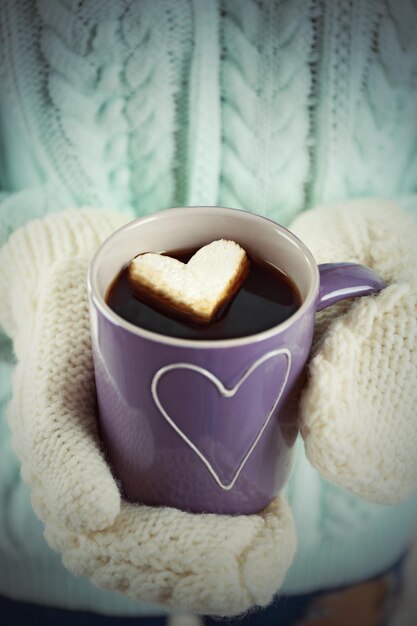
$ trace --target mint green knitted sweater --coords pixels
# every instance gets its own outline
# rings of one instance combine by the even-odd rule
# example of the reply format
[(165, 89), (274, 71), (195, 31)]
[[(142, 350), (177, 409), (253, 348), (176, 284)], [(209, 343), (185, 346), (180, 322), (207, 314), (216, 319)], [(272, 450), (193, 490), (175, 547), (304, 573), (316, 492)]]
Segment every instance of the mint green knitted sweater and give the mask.
[[(106, 206), (140, 215), (166, 207), (193, 204), (217, 204), (248, 209), (288, 224), (296, 214), (317, 204), (358, 196), (394, 196), (417, 216), (417, 100), (417, 6), (415, 0), (277, 0), (272, 2), (220, 0), (83, 0), (1, 0), (0, 21), (0, 244), (20, 225), (33, 218), (74, 205)], [(301, 448), (287, 492), (295, 516), (299, 539), (297, 557), (285, 580), (283, 592), (296, 593), (349, 583), (369, 576), (388, 566), (405, 550), (417, 521), (417, 498), (393, 508), (366, 503), (325, 481), (308, 463)], [(0, 594), (39, 603), (111, 613), (136, 614), (159, 611), (97, 588), (67, 572), (43, 539), (42, 528), (32, 512), (28, 491), (22, 482), (3, 412), (10, 396), (13, 361), (10, 343), (0, 334)]]

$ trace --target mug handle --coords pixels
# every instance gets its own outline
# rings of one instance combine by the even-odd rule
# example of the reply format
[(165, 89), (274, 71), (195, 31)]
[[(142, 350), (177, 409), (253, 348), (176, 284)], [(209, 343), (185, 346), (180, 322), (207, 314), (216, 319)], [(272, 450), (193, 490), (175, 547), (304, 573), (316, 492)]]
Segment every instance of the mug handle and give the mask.
[(371, 269), (361, 264), (347, 263), (325, 263), (319, 265), (320, 285), (316, 308), (318, 312), (339, 301), (345, 299), (379, 292), (387, 286), (384, 280)]

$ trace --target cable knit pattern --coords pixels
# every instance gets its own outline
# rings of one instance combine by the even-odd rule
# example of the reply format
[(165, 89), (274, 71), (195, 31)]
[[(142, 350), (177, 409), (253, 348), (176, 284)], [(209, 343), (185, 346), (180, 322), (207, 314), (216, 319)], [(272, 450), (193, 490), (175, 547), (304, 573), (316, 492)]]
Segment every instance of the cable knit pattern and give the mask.
[[(194, 5), (194, 12), (195, 34), (193, 59), (191, 68), (190, 93), (190, 123), (188, 155), (189, 178), (190, 182), (187, 198), (187, 204), (192, 205), (216, 204), (218, 196), (220, 155), (220, 110), (221, 106), (219, 90), (219, 64), (220, 59), (212, 54), (213, 49), (217, 49), (219, 42), (219, 25), (218, 4), (217, 0), (212, 0), (209, 4), (203, 0), (195, 0)], [(198, 78), (204, 74), (204, 81)]]
[[(379, 196), (395, 194), (407, 182), (412, 190), (416, 190), (415, 141), (417, 130), (417, 44), (414, 35), (417, 18), (417, 8), (412, 0), (406, 0), (399, 5), (395, 0), (378, 1), (350, 0), (337, 0), (324, 5), (322, 20), (323, 35), (317, 51), (322, 59), (318, 65), (317, 91), (316, 97), (322, 106), (315, 108), (312, 132), (316, 138), (314, 156), (314, 178), (310, 178), (308, 203), (328, 202), (354, 196), (368, 195), (372, 189)], [(411, 164), (410, 155), (415, 155)]]
[[(25, 118), (25, 125), (30, 124), (33, 144), (40, 148), (39, 161), (48, 172), (54, 169), (54, 179), (70, 192), (76, 204), (88, 202), (108, 206), (134, 206), (142, 213), (169, 205), (176, 193), (173, 166), (176, 126), (176, 92), (179, 88), (177, 75), (183, 61), (182, 43), (169, 23), (171, 7), (162, 0), (147, 2), (113, 2), (106, 0), (99, 4), (91, 0), (82, 3), (44, 0), (23, 1), (16, 10), (15, 3), (6, 0), (4, 10), (14, 36), (26, 52), (44, 71), (35, 75), (29, 63), (14, 78), (19, 108), (28, 109), (31, 114)], [(40, 103), (40, 115), (35, 118), (32, 108)], [(174, 63), (170, 49), (176, 49)], [(32, 35), (27, 37), (30, 23)]]
[(339, 258), (368, 265), (383, 276), (389, 285), (377, 297), (360, 299), (347, 309), (344, 315), (339, 314), (328, 328), (323, 340), (317, 343), (316, 352), (309, 366), (309, 380), (301, 400), (301, 420), (307, 455), (313, 464), (324, 476), (364, 498), (382, 503), (398, 502), (410, 495), (417, 486), (417, 460), (415, 454), (417, 431), (415, 408), (417, 404), (417, 353), (415, 347), (417, 343), (417, 229), (411, 218), (396, 206), (382, 201), (357, 201), (329, 209), (313, 209), (296, 220), (292, 228), (309, 246), (319, 261), (332, 262)]
[[(171, 81), (176, 88), (174, 104), (175, 103), (176, 126), (175, 133), (175, 152), (172, 165), (175, 182), (175, 193), (169, 204), (180, 206), (189, 204), (188, 193), (189, 184), (188, 167), (184, 165), (189, 163), (189, 148), (188, 143), (191, 138), (191, 133), (185, 131), (189, 122), (191, 107), (189, 100), (191, 57), (193, 38), (192, 20), (193, 8), (191, 0), (177, 0), (174, 5), (170, 0), (165, 0), (164, 6), (166, 13), (169, 44), (169, 51), (168, 56)], [(139, 201), (137, 207), (137, 213), (141, 214)], [(138, 199), (140, 196), (140, 189), (138, 189)]]
[[(394, 0), (385, 0), (375, 40), (375, 50), (366, 78), (365, 92), (369, 104), (362, 102), (358, 114), (358, 123), (354, 135), (354, 141), (357, 148), (354, 156), (359, 166), (359, 153), (362, 157), (362, 169), (348, 178), (351, 188), (355, 183), (355, 188), (359, 194), (364, 193), (375, 181), (379, 181), (379, 194), (390, 196), (405, 182), (411, 185), (416, 190), (415, 178), (417, 170), (417, 161), (415, 157), (415, 138), (417, 131), (417, 42), (415, 36), (415, 26), (417, 22), (417, 6), (414, 0), (401, 1), (401, 16), (397, 15), (398, 5)], [(364, 148), (363, 137), (369, 138), (369, 145)], [(414, 155), (414, 159), (410, 161), (410, 155)]]
[[(97, 85), (100, 65), (96, 66), (91, 58), (94, 48), (92, 27), (87, 26), (81, 15), (76, 17), (61, 1), (51, 3), (46, 0), (38, 0), (37, 5), (41, 27), (40, 53), (49, 70), (47, 75), (48, 107), (44, 116), (42, 132), (46, 132), (46, 124), (51, 138), (50, 151), (50, 158), (54, 159), (57, 153), (67, 152), (68, 161), (58, 174), (69, 185), (73, 179), (78, 181), (77, 195), (81, 192), (81, 197), (91, 192), (92, 182), (96, 180), (99, 188), (103, 190), (103, 195), (93, 199), (97, 202), (101, 202), (110, 195), (106, 169), (102, 167), (106, 141), (105, 130), (105, 122), (111, 125), (111, 116), (99, 115), (99, 112), (108, 110), (105, 94), (99, 93), (101, 84)], [(100, 38), (104, 49), (103, 28), (97, 28), (96, 42)], [(110, 86), (113, 94), (117, 83)], [(108, 40), (112, 37), (110, 33), (105, 50), (109, 50)], [(111, 30), (110, 19), (106, 29)]]
[(309, 168), (308, 138), (309, 126), (308, 110), (310, 85), (309, 58), (312, 39), (312, 29), (308, 12), (301, 10), (305, 3), (301, 1), (261, 3), (251, 0), (243, 12), (237, 2), (225, 2), (222, 30), (223, 61), (221, 80), (224, 103), (222, 111), (223, 134), (222, 171), (219, 198), (220, 204), (251, 210), (268, 215), (279, 215), (280, 220), (285, 223), (304, 205), (304, 190)]
[(128, 87), (126, 114), (132, 135), (129, 146), (129, 157), (133, 203), (143, 213), (149, 212), (167, 205), (174, 194), (172, 164), (174, 147), (173, 138), (175, 130), (175, 112), (166, 44), (161, 46), (168, 36), (166, 16), (161, 5), (153, 0), (145, 2), (137, 0), (132, 2), (123, 17), (121, 32), (129, 51), (124, 70), (124, 78)]

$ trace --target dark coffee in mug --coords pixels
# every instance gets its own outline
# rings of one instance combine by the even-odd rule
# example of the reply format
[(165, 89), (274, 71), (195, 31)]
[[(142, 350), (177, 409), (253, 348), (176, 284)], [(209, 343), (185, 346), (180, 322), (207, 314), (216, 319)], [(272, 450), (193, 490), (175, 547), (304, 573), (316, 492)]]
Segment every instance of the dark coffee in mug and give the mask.
[[(248, 275), (236, 295), (226, 305), (221, 308), (212, 322), (204, 325), (181, 320), (162, 307), (158, 308), (147, 303), (137, 294), (129, 279), (127, 267), (123, 268), (109, 287), (105, 298), (108, 305), (114, 312), (127, 321), (144, 329), (160, 334), (178, 338), (200, 340), (211, 340), (228, 339), (248, 336), (264, 331), (281, 323), (290, 317), (300, 306), (301, 300), (296, 287), (290, 278), (276, 267), (262, 260), (250, 258), (250, 267)], [(167, 255), (186, 264), (197, 250), (166, 252)]]

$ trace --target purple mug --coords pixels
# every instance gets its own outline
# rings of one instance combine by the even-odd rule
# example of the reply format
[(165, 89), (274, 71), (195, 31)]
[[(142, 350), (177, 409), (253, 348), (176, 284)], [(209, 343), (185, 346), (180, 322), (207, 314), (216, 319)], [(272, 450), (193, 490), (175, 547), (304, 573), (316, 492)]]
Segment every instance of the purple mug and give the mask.
[[(312, 343), (315, 313), (339, 300), (380, 291), (386, 284), (371, 270), (361, 265), (346, 263), (317, 265), (312, 254), (298, 238), (285, 228), (266, 218), (240, 210), (210, 206), (168, 209), (131, 222), (114, 233), (100, 246), (90, 263), (88, 282), (94, 364), (101, 435), (106, 455), (126, 499), (149, 505), (167, 505), (194, 512), (249, 514), (263, 509), (286, 484), (294, 460), (297, 431), (295, 403)], [(142, 329), (120, 318), (105, 302), (106, 291), (120, 269), (138, 253), (197, 248), (219, 238), (237, 240), (250, 256), (272, 263), (293, 279), (301, 297), (301, 306), (290, 318), (270, 329), (247, 337), (217, 340), (194, 340), (169, 337)]]

